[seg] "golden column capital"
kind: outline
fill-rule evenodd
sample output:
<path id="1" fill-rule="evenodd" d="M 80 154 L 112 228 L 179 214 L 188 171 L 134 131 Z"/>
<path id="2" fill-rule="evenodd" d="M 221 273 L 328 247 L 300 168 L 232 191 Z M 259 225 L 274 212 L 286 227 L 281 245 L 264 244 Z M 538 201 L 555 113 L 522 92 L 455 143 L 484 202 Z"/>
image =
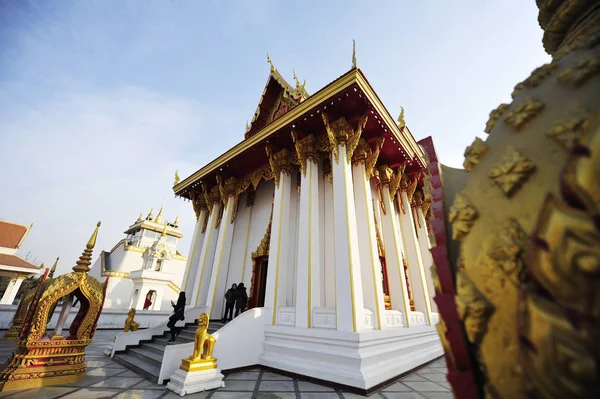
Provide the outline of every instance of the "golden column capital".
<path id="1" fill-rule="evenodd" d="M 291 134 L 295 146 L 296 154 L 298 158 L 298 162 L 300 170 L 305 177 L 306 175 L 306 162 L 310 161 L 316 164 L 318 163 L 319 158 L 317 146 L 317 141 L 314 135 L 308 135 L 300 140 L 293 130 Z"/>
<path id="2" fill-rule="evenodd" d="M 369 154 L 372 152 L 370 146 L 364 138 L 360 138 L 357 145 L 352 158 L 352 164 L 357 165 L 361 163 L 365 163 L 366 165 L 366 160 Z"/>
<path id="3" fill-rule="evenodd" d="M 196 220 L 198 220 L 200 216 L 202 209 L 208 209 L 207 203 L 204 195 L 201 195 L 194 192 L 193 191 L 190 195 L 194 211 L 196 216 Z"/>
<path id="4" fill-rule="evenodd" d="M 387 165 L 380 165 L 377 169 L 379 173 L 379 175 L 380 181 L 383 186 L 388 186 L 390 182 L 390 181 L 394 174 L 392 169 Z"/>
<path id="5" fill-rule="evenodd" d="M 276 186 L 278 187 L 281 173 L 286 173 L 287 175 L 291 175 L 292 169 L 292 163 L 291 165 L 292 157 L 290 152 L 288 149 L 284 149 L 274 154 L 270 146 L 266 146 L 265 148 L 271 169 L 272 171 Z"/>
<path id="6" fill-rule="evenodd" d="M 371 152 L 366 159 L 365 166 L 368 179 L 374 174 L 374 169 L 377 162 L 380 151 L 382 148 L 385 141 L 385 138 L 382 136 L 377 139 L 375 148 Z"/>

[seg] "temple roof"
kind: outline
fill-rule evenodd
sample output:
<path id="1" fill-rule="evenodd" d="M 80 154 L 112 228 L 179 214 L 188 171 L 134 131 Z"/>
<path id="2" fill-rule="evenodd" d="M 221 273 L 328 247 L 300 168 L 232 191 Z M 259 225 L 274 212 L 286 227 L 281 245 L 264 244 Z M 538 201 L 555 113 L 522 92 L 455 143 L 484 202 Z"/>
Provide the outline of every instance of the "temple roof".
<path id="1" fill-rule="evenodd" d="M 26 225 L 14 222 L 4 220 L 0 220 L 0 247 L 13 249 L 17 249 L 25 238 L 32 225 Z"/>
<path id="2" fill-rule="evenodd" d="M 4 266 L 11 267 L 16 267 L 26 269 L 30 269 L 33 274 L 39 272 L 40 268 L 26 261 L 15 255 L 3 254 L 0 253 L 0 271 Z"/>
<path id="3" fill-rule="evenodd" d="M 189 199 L 200 193 L 200 187 L 202 183 L 212 186 L 216 185 L 216 175 L 219 174 L 224 180 L 230 177 L 244 178 L 248 173 L 269 164 L 264 148 L 267 144 L 276 150 L 284 148 L 293 148 L 291 133 L 292 129 L 300 135 L 311 133 L 317 135 L 324 134 L 325 130 L 320 113 L 325 113 L 333 120 L 343 116 L 351 125 L 356 126 L 361 117 L 368 114 L 368 120 L 362 134 L 367 142 L 374 142 L 379 137 L 385 137 L 385 144 L 380 153 L 379 160 L 391 167 L 403 163 L 407 163 L 407 172 L 422 171 L 426 166 L 422 150 L 417 144 L 410 131 L 405 127 L 400 128 L 383 104 L 362 72 L 359 68 L 353 68 L 346 73 L 257 131 L 250 128 L 247 138 L 173 187 L 175 194 Z M 268 86 L 273 78 L 269 77 L 265 94 L 270 90 Z M 276 76 L 272 70 L 271 76 Z"/>

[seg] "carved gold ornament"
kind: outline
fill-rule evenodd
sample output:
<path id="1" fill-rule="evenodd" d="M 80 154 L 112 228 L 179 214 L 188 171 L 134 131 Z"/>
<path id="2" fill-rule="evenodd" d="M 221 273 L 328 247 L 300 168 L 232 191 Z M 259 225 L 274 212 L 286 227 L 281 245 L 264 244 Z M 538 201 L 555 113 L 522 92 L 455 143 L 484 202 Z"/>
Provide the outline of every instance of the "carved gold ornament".
<path id="1" fill-rule="evenodd" d="M 368 119 L 367 115 L 364 115 L 359 121 L 357 129 L 354 133 L 349 136 L 347 147 L 347 158 L 350 163 L 353 156 L 354 152 L 357 147 L 362 134 L 362 132 L 367 123 Z"/>
<path id="2" fill-rule="evenodd" d="M 367 157 L 365 163 L 366 176 L 369 178 L 373 176 L 375 168 L 380 152 L 383 147 L 385 141 L 385 137 L 378 137 L 375 148 L 372 151 Z"/>
<path id="3" fill-rule="evenodd" d="M 563 83 L 572 85 L 576 87 L 580 87 L 592 77 L 600 71 L 600 59 L 597 57 L 591 57 L 580 61 L 575 65 L 567 68 L 558 76 L 558 80 Z"/>
<path id="4" fill-rule="evenodd" d="M 490 237 L 491 242 L 487 254 L 488 259 L 492 262 L 494 268 L 502 272 L 516 285 L 520 283 L 522 279 L 524 271 L 524 257 L 529 239 L 528 235 L 524 231 L 516 219 L 510 219 L 495 235 Z"/>
<path id="5" fill-rule="evenodd" d="M 468 198 L 461 192 L 456 195 L 454 202 L 450 209 L 449 216 L 449 220 L 453 227 L 452 233 L 452 237 L 454 240 L 461 241 L 467 236 L 471 229 L 471 228 L 478 216 L 477 210 L 474 207 Z"/>
<path id="6" fill-rule="evenodd" d="M 472 144 L 466 149 L 464 154 L 465 158 L 463 165 L 466 171 L 471 171 L 472 167 L 478 164 L 483 156 L 485 155 L 488 149 L 487 144 L 482 140 L 480 138 L 476 138 Z"/>
<path id="7" fill-rule="evenodd" d="M 551 130 L 546 133 L 549 138 L 556 142 L 559 146 L 568 151 L 571 151 L 576 143 L 582 140 L 585 136 L 589 127 L 588 114 L 583 112 L 581 115 L 571 117 L 564 121 L 559 122 L 553 126 Z"/>
<path id="8" fill-rule="evenodd" d="M 531 98 L 528 98 L 517 104 L 507 112 L 504 118 L 505 123 L 519 131 L 530 121 L 541 112 L 544 110 L 544 104 Z"/>
<path id="9" fill-rule="evenodd" d="M 475 286 L 464 271 L 457 271 L 457 279 L 456 283 L 457 287 L 456 304 L 459 317 L 464 323 L 465 331 L 470 342 L 474 344 L 479 344 L 483 338 L 487 330 L 487 324 L 489 319 L 493 312 L 494 308 Z"/>
<path id="10" fill-rule="evenodd" d="M 336 164 L 340 163 L 339 162 L 339 158 L 338 145 L 337 139 L 329 123 L 328 117 L 327 117 L 325 113 L 321 113 L 322 119 L 325 125 L 327 138 L 328 138 L 330 147 L 335 159 Z"/>
<path id="11" fill-rule="evenodd" d="M 508 197 L 512 196 L 516 191 L 529 177 L 535 170 L 534 164 L 512 147 L 508 147 L 501 162 L 495 165 L 490 172 L 489 176 L 502 190 Z"/>
<path id="12" fill-rule="evenodd" d="M 530 88 L 534 88 L 538 86 L 553 73 L 557 70 L 558 66 L 554 63 L 549 63 L 551 64 L 546 64 L 542 66 L 535 69 L 531 74 L 523 83 L 523 85 Z"/>
<path id="13" fill-rule="evenodd" d="M 505 112 L 508 109 L 509 105 L 507 104 L 500 104 L 497 108 L 492 111 L 491 112 L 485 128 L 483 132 L 490 133 L 494 126 L 495 126 L 496 122 Z"/>

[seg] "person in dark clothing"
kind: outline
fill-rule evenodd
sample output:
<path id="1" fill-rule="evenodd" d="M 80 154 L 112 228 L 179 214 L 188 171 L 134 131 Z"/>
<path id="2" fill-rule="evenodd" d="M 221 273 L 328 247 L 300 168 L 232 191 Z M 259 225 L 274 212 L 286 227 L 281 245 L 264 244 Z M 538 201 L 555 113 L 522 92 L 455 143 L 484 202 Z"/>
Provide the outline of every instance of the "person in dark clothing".
<path id="1" fill-rule="evenodd" d="M 186 301 L 185 292 L 180 292 L 179 297 L 175 305 L 172 300 L 171 303 L 174 309 L 174 314 L 169 317 L 169 321 L 167 326 L 170 330 L 171 338 L 168 342 L 174 342 L 176 338 L 179 334 L 181 329 L 175 327 L 176 322 L 179 321 L 184 320 L 184 313 L 185 305 Z"/>
<path id="2" fill-rule="evenodd" d="M 246 292 L 246 289 L 243 283 L 240 283 L 237 288 L 237 291 L 235 300 L 236 308 L 235 317 L 237 317 L 239 313 L 243 312 L 247 304 L 248 300 L 248 296 Z"/>
<path id="3" fill-rule="evenodd" d="M 234 283 L 230 289 L 226 292 L 225 297 L 225 313 L 222 321 L 224 323 L 232 320 L 233 316 L 234 306 L 236 301 L 237 291 L 237 284 Z"/>

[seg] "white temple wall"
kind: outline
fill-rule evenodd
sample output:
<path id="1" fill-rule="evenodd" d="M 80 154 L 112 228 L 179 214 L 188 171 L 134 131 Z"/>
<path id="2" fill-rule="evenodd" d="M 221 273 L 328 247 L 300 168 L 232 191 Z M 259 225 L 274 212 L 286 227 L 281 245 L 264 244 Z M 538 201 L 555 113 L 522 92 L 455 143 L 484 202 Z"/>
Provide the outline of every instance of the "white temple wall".
<path id="1" fill-rule="evenodd" d="M 196 223 L 188 260 L 188 265 L 186 265 L 186 269 L 182 283 L 181 289 L 187 293 L 193 293 L 193 285 L 197 277 L 199 261 L 202 248 L 202 244 L 205 236 L 205 232 L 202 232 L 204 221 L 208 216 L 208 212 L 204 209 L 203 209 Z"/>
<path id="2" fill-rule="evenodd" d="M 246 255 L 249 238 L 249 224 L 251 221 L 251 216 L 254 217 L 252 207 L 246 207 L 247 193 L 243 193 L 239 198 L 238 210 L 235 221 L 235 228 L 233 234 L 233 240 L 229 263 L 229 267 L 226 273 L 226 287 L 222 295 L 234 284 L 239 284 L 246 277 L 241 274 L 245 274 L 244 265 L 246 264 L 245 259 L 248 255 Z M 249 284 L 244 283 L 247 287 L 249 290 Z"/>
<path id="3" fill-rule="evenodd" d="M 336 301 L 335 300 L 335 275 L 334 264 L 335 260 L 334 255 L 334 238 L 335 236 L 333 214 L 333 186 L 326 177 L 324 180 L 324 201 L 323 205 L 324 211 L 324 238 L 323 245 L 325 249 L 324 266 L 324 278 L 325 284 L 323 284 L 325 289 L 325 307 L 331 308 L 335 308 Z"/>
<path id="4" fill-rule="evenodd" d="M 298 230 L 299 224 L 297 224 L 299 208 L 299 194 L 297 188 L 298 178 L 296 173 L 292 173 L 292 190 L 290 204 L 290 217 L 288 225 L 290 241 L 288 249 L 286 296 L 285 304 L 281 304 L 281 307 L 295 307 L 295 281 L 297 273 L 297 264 Z"/>
<path id="5" fill-rule="evenodd" d="M 325 184 L 325 180 L 322 165 L 322 159 L 319 159 L 318 168 L 318 174 L 319 188 L 318 186 L 319 194 L 319 225 L 320 245 L 319 249 L 320 255 L 320 270 L 319 274 L 320 278 L 320 304 L 314 304 L 314 307 L 325 307 L 326 299 L 325 261 L 325 245 L 326 247 L 325 236 L 325 194 L 324 190 Z"/>
<path id="6" fill-rule="evenodd" d="M 107 309 L 129 309 L 131 304 L 131 299 L 133 287 L 134 285 L 132 280 L 128 278 L 110 277 L 107 289 L 107 295 L 103 307 Z"/>

